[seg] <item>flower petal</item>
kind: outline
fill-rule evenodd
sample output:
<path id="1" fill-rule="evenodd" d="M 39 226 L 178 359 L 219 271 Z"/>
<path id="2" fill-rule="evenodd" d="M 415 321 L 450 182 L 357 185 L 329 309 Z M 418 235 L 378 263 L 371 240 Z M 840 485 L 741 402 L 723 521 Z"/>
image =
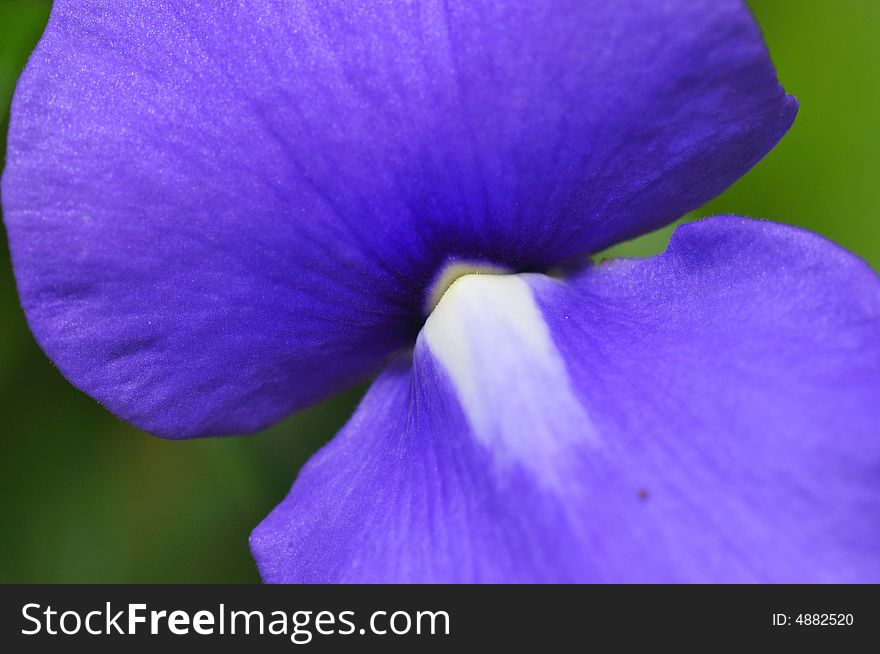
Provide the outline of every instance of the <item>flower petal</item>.
<path id="1" fill-rule="evenodd" d="M 562 282 L 542 275 L 464 277 L 451 287 L 422 331 L 411 362 L 399 361 L 378 379 L 347 427 L 303 469 L 289 496 L 254 530 L 251 547 L 266 581 L 677 581 L 879 581 L 880 573 L 880 280 L 864 263 L 821 238 L 790 227 L 725 216 L 678 228 L 665 254 L 646 260 L 617 260 L 586 268 Z"/>
<path id="2" fill-rule="evenodd" d="M 72 382 L 136 425 L 168 437 L 254 430 L 367 375 L 416 334 L 426 287 L 447 259 L 476 259 L 517 270 L 540 269 L 576 253 L 591 251 L 671 221 L 724 189 L 768 151 L 790 126 L 797 106 L 778 85 L 757 28 L 740 1 L 613 2 L 576 0 L 560 2 L 372 2 L 249 0 L 215 3 L 160 3 L 143 0 L 58 0 L 47 30 L 19 84 L 13 109 L 3 201 L 18 284 L 30 324 L 41 345 Z"/>

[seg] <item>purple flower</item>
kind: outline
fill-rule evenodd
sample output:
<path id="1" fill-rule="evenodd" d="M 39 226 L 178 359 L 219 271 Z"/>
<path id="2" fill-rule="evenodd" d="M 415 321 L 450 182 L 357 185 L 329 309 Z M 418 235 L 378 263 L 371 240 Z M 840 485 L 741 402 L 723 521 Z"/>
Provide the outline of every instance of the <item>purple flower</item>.
<path id="1" fill-rule="evenodd" d="M 677 229 L 666 252 L 652 259 L 589 263 L 583 256 L 666 224 L 723 191 L 773 147 L 793 122 L 798 104 L 781 89 L 753 19 L 740 1 L 440 0 L 240 0 L 198 4 L 141 0 L 59 0 L 15 95 L 2 200 L 21 300 L 37 340 L 67 378 L 125 420 L 162 437 L 181 438 L 254 431 L 377 372 L 378 376 L 346 428 L 303 469 L 287 498 L 254 530 L 250 546 L 266 581 L 880 581 L 880 280 L 863 262 L 820 237 L 791 227 L 737 217 L 715 217 Z"/>

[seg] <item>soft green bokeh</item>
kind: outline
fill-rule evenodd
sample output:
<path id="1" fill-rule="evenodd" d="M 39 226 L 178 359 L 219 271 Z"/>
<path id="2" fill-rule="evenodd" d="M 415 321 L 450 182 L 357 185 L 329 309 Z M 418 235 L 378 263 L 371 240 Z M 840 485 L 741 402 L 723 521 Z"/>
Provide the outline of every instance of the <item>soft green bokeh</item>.
<path id="1" fill-rule="evenodd" d="M 761 26 L 780 79 L 786 90 L 801 102 L 795 124 L 777 147 L 732 188 L 688 218 L 733 213 L 798 225 L 823 234 L 868 261 L 876 270 L 880 270 L 880 221 L 878 215 L 880 132 L 876 124 L 880 115 L 880 3 L 873 0 L 843 0 L 839 2 L 770 0 L 752 0 L 749 4 Z M 673 227 L 611 249 L 606 255 L 646 256 L 663 250 Z"/>
<path id="2" fill-rule="evenodd" d="M 284 496 L 302 462 L 344 423 L 359 395 L 356 390 L 291 419 L 258 436 L 175 443 L 149 437 L 120 422 L 66 383 L 35 345 L 19 308 L 8 258 L 4 255 L 0 269 L 0 443 L 0 582 L 145 581 L 256 581 L 258 577 L 246 547 L 249 530 Z M 695 215 L 732 212 L 793 223 L 820 232 L 855 252 L 880 270 L 880 222 L 875 217 L 880 135 L 875 123 L 880 113 L 880 4 L 871 0 L 830 3 L 757 0 L 751 5 L 763 28 L 783 85 L 801 100 L 801 111 L 792 131 L 775 150 L 740 182 Z M 0 109 L 6 134 L 6 110 L 15 80 L 48 15 L 48 3 L 35 0 L 0 0 Z M 612 254 L 641 257 L 663 249 L 670 229 L 613 248 Z"/>

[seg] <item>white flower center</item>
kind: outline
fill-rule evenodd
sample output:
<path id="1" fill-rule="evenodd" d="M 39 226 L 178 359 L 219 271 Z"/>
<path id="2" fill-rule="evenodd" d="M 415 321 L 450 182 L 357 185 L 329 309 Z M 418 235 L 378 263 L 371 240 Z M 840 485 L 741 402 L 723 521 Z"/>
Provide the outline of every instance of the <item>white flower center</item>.
<path id="1" fill-rule="evenodd" d="M 417 345 L 426 345 L 448 375 L 475 436 L 503 462 L 540 469 L 545 480 L 557 485 L 565 475 L 564 452 L 573 443 L 586 441 L 598 444 L 599 437 L 583 406 L 575 394 L 564 360 L 555 343 L 545 316 L 533 295 L 531 284 L 561 283 L 543 275 L 533 274 L 500 275 L 466 274 L 457 278 L 449 285 L 425 323 Z"/>
<path id="2" fill-rule="evenodd" d="M 467 275 L 503 275 L 512 272 L 501 266 L 479 262 L 454 261 L 446 265 L 435 278 L 431 285 L 425 301 L 425 314 L 430 315 L 448 289 L 459 279 Z"/>

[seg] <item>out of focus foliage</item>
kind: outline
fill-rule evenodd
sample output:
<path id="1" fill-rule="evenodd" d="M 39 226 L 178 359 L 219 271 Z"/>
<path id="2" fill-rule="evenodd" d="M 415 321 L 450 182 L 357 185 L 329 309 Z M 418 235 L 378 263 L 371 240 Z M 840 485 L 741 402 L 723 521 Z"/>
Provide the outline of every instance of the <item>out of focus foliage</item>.
<path id="1" fill-rule="evenodd" d="M 285 422 L 257 436 L 174 443 L 150 437 L 113 418 L 97 404 L 71 387 L 43 355 L 30 335 L 18 303 L 7 255 L 0 260 L 0 521 L 0 582 L 147 581 L 256 581 L 258 577 L 246 547 L 250 529 L 283 497 L 304 460 L 345 422 L 359 395 L 355 390 Z M 832 3 L 754 0 L 751 5 L 764 31 L 783 85 L 802 102 L 794 129 L 772 153 L 734 187 L 694 215 L 736 213 L 779 220 L 817 231 L 855 252 L 880 270 L 880 220 L 877 216 L 877 163 L 880 159 L 880 70 L 880 4 L 869 0 Z M 35 0 L 0 0 L 0 119 L 5 140 L 8 106 L 16 79 L 47 18 L 50 2 Z M 645 256 L 663 249 L 670 229 L 612 248 L 612 255 Z"/>

